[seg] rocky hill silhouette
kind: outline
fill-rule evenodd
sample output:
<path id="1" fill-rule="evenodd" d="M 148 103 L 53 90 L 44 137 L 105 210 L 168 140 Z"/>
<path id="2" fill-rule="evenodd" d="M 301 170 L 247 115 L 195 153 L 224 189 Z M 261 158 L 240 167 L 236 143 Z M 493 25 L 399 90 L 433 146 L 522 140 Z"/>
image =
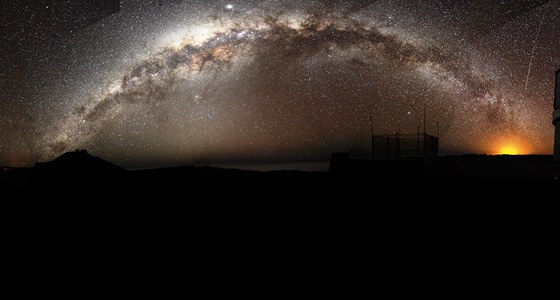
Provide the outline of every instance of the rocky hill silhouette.
<path id="1" fill-rule="evenodd" d="M 44 186 L 42 185 L 56 186 L 65 183 L 73 187 L 87 185 L 93 182 L 106 184 L 114 180 L 118 180 L 123 177 L 126 172 L 124 168 L 111 163 L 98 157 L 93 156 L 85 150 L 77 150 L 74 152 L 68 152 L 49 162 L 41 163 L 37 163 L 32 170 L 30 184 L 33 186 Z"/>

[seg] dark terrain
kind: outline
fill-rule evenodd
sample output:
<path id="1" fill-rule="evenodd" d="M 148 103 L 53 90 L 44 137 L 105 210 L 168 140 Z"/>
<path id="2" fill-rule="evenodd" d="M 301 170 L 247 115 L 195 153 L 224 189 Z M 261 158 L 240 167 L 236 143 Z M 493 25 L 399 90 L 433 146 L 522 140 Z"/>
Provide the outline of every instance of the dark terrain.
<path id="1" fill-rule="evenodd" d="M 480 182 L 551 182 L 558 181 L 560 172 L 560 163 L 553 161 L 552 156 L 494 156 L 472 155 L 441 157 L 430 162 L 414 161 L 386 161 L 352 160 L 346 155 L 333 155 L 329 172 L 280 171 L 262 172 L 219 168 L 204 166 L 190 166 L 145 170 L 129 171 L 83 151 L 67 153 L 49 163 L 38 163 L 32 168 L 0 167 L 0 186 L 5 189 L 34 188 L 46 189 L 90 187 L 123 187 L 130 188 L 157 187 L 184 187 L 196 185 L 192 183 L 227 182 L 240 180 L 246 183 L 275 182 L 286 180 L 303 184 L 307 181 L 330 183 L 357 181 L 370 179 L 378 181 L 402 181 L 422 183 L 457 182 L 469 181 Z M 374 182 L 367 185 L 376 186 Z"/>

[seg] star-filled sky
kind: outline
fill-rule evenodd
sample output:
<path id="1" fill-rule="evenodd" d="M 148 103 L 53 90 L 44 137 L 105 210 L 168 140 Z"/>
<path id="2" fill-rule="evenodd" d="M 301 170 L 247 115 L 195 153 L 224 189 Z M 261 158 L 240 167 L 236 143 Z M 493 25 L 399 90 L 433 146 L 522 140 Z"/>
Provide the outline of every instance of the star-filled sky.
<path id="1" fill-rule="evenodd" d="M 130 169 L 199 163 L 282 162 L 320 161 L 328 158 L 332 152 L 350 152 L 357 156 L 370 152 L 370 114 L 377 134 L 417 133 L 426 106 L 428 132 L 436 134 L 439 121 L 442 154 L 514 152 L 532 154 L 551 154 L 553 141 L 552 110 L 555 71 L 560 67 L 560 1 L 439 0 L 317 1 L 273 0 L 223 1 L 135 1 L 20 1 L 2 6 L 3 20 L 0 26 L 0 165 L 31 166 L 36 162 L 50 160 L 69 150 L 84 149 Z"/>

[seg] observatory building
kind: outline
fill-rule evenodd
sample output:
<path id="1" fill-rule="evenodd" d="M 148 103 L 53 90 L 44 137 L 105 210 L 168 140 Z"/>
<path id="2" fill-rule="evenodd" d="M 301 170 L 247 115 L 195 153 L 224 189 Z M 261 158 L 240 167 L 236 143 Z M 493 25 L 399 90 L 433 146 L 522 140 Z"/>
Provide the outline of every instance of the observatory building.
<path id="1" fill-rule="evenodd" d="M 556 85 L 555 94 L 554 109 L 555 109 L 553 117 L 553 123 L 555 127 L 555 137 L 554 152 L 554 156 L 557 161 L 560 161 L 560 69 L 556 71 Z"/>

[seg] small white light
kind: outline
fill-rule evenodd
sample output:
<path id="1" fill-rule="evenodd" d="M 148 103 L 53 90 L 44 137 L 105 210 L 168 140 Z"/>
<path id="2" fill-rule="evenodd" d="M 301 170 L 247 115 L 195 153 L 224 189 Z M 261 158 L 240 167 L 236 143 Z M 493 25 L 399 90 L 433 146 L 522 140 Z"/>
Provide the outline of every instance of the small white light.
<path id="1" fill-rule="evenodd" d="M 234 6 L 233 4 L 229 4 L 224 7 L 229 10 L 233 10 Z"/>

